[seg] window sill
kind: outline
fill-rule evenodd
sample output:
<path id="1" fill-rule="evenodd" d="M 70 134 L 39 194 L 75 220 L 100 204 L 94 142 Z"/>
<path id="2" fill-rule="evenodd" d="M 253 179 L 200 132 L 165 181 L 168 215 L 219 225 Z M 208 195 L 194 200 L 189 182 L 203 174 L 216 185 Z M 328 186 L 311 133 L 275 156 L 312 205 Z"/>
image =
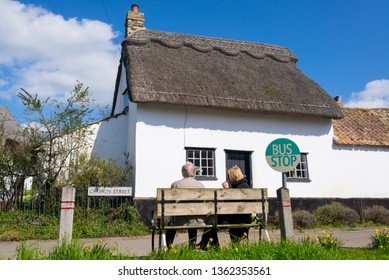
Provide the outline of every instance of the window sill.
<path id="1" fill-rule="evenodd" d="M 195 180 L 204 181 L 215 181 L 219 179 L 216 177 L 211 177 L 199 176 L 194 177 L 197 179 Z"/>
<path id="2" fill-rule="evenodd" d="M 292 182 L 290 183 L 298 182 L 305 183 L 309 183 L 312 181 L 308 178 L 287 178 L 287 182 Z"/>

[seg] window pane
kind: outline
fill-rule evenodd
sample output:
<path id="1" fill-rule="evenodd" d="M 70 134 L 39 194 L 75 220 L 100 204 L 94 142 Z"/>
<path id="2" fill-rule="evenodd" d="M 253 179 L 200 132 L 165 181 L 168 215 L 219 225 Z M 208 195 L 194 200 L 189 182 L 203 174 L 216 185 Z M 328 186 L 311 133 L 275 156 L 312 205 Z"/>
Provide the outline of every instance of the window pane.
<path id="1" fill-rule="evenodd" d="M 291 171 L 286 173 L 287 178 L 292 178 L 296 179 L 292 181 L 299 181 L 300 178 L 302 180 L 300 181 L 305 181 L 309 180 L 308 169 L 307 159 L 307 155 L 306 153 L 302 153 L 301 156 L 301 160 L 299 164 L 297 165 L 295 169 Z"/>
<path id="2" fill-rule="evenodd" d="M 196 176 L 205 177 L 213 177 L 215 176 L 214 167 L 215 169 L 214 162 L 215 164 L 214 157 L 214 150 L 210 149 L 192 148 L 186 150 L 187 158 L 187 160 L 193 163 L 198 169 Z"/>

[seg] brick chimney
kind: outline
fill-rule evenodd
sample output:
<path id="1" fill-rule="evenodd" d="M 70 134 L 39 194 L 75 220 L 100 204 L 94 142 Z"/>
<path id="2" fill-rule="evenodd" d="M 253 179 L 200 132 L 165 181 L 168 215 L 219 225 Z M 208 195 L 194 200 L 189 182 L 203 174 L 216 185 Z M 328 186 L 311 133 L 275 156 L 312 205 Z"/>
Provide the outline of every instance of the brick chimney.
<path id="1" fill-rule="evenodd" d="M 144 20 L 144 15 L 143 13 L 139 13 L 139 6 L 135 4 L 134 3 L 131 7 L 131 11 L 128 11 L 128 12 L 125 25 L 125 33 L 126 31 L 125 37 L 129 37 L 130 36 L 135 32 L 141 30 L 145 30 L 144 24 L 145 18 Z"/>
<path id="2" fill-rule="evenodd" d="M 343 105 L 341 100 L 341 96 L 337 96 L 335 98 L 334 96 L 334 100 L 338 103 L 337 104 L 342 107 Z"/>

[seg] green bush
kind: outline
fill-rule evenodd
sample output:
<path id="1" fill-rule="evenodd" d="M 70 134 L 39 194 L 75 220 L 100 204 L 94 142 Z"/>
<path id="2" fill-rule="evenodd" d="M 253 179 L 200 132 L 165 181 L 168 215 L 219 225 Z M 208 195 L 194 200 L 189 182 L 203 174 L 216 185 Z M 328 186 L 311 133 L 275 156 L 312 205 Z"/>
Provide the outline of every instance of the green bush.
<path id="1" fill-rule="evenodd" d="M 363 213 L 364 221 L 368 221 L 372 222 L 376 224 L 381 224 L 385 225 L 389 224 L 389 210 L 382 206 L 375 205 L 373 206 L 368 208 L 363 211 Z"/>
<path id="2" fill-rule="evenodd" d="M 315 215 L 305 210 L 299 210 L 301 209 L 294 211 L 292 215 L 293 219 L 294 227 L 302 229 L 311 228 L 317 223 L 317 219 Z"/>
<path id="3" fill-rule="evenodd" d="M 351 227 L 355 226 L 358 221 L 360 221 L 360 217 L 356 211 L 350 208 L 344 206 L 338 202 L 333 202 L 330 204 L 324 205 L 318 208 L 314 212 L 315 217 L 316 215 L 317 220 L 321 225 L 326 226 L 333 226 L 337 227 L 344 226 L 351 226 Z"/>

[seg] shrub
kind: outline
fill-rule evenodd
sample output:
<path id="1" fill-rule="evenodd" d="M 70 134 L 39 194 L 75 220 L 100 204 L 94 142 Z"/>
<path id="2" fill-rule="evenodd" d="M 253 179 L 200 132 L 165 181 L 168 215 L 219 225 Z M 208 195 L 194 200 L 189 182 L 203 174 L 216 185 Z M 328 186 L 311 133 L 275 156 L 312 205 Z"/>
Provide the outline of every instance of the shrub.
<path id="1" fill-rule="evenodd" d="M 326 226 L 340 226 L 344 225 L 349 226 L 354 226 L 360 219 L 358 213 L 354 210 L 350 208 L 344 206 L 338 202 L 333 202 L 330 204 L 324 205 L 316 209 L 314 213 L 319 223 Z"/>
<path id="2" fill-rule="evenodd" d="M 316 216 L 313 214 L 305 210 L 298 210 L 294 211 L 292 216 L 293 218 L 294 227 L 297 228 L 311 228 L 316 224 L 317 220 Z"/>
<path id="3" fill-rule="evenodd" d="M 277 209 L 272 216 L 271 214 L 270 216 L 270 213 L 267 217 L 267 224 L 268 226 L 277 227 L 275 228 L 279 227 L 279 213 Z"/>
<path id="4" fill-rule="evenodd" d="M 147 229 L 139 218 L 139 215 L 135 207 L 131 205 L 123 205 L 116 208 L 88 209 L 87 214 L 79 207 L 76 207 L 73 231 L 73 236 L 76 238 L 93 238 L 105 236 L 127 236 L 138 235 L 147 233 Z"/>
<path id="5" fill-rule="evenodd" d="M 363 211 L 363 216 L 365 221 L 369 221 L 373 222 L 377 224 L 389 224 L 389 210 L 382 206 L 375 205 L 373 206 L 368 208 Z"/>

